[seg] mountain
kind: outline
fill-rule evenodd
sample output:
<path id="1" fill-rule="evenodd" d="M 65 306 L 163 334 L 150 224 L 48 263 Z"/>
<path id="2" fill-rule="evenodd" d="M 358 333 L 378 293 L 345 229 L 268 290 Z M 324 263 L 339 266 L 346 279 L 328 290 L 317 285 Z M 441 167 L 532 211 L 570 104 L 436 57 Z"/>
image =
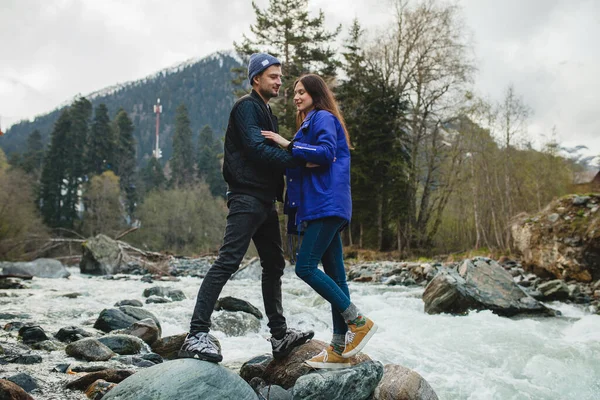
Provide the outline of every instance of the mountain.
<path id="1" fill-rule="evenodd" d="M 199 129 L 208 124 L 219 137 L 224 135 L 231 106 L 235 100 L 231 69 L 241 65 L 239 59 L 231 52 L 218 52 L 203 58 L 191 60 L 160 71 L 143 79 L 113 86 L 100 90 L 85 96 L 95 107 L 102 102 L 106 105 L 112 120 L 119 108 L 123 108 L 129 115 L 135 127 L 136 150 L 138 165 L 151 156 L 155 143 L 156 118 L 153 109 L 158 97 L 163 108 L 160 118 L 160 145 L 163 156 L 162 161 L 168 160 L 172 152 L 172 137 L 174 128 L 175 112 L 178 105 L 185 104 L 188 110 L 194 139 L 198 137 Z M 54 125 L 60 114 L 70 103 L 61 106 L 47 114 L 37 117 L 32 121 L 23 121 L 10 127 L 4 136 L 0 136 L 0 146 L 7 155 L 13 152 L 23 153 L 26 149 L 26 140 L 30 133 L 37 129 L 41 133 L 43 142 L 47 144 Z"/>

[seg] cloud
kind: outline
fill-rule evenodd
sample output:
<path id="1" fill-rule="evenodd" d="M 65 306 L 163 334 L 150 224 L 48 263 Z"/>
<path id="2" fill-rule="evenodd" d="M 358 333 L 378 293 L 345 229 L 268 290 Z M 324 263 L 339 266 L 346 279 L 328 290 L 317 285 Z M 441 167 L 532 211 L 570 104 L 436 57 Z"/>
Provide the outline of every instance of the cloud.
<path id="1" fill-rule="evenodd" d="M 250 0 L 180 0 L 171 2 L 155 0 L 3 0 L 0 4 L 0 48 L 2 55 L 0 66 L 0 114 L 4 125 L 48 111 L 77 94 L 87 94 L 111 85 L 141 78 L 179 62 L 231 48 L 233 41 L 240 41 L 255 19 Z M 507 85 L 512 83 L 525 102 L 535 110 L 530 125 L 534 134 L 549 134 L 556 124 L 560 139 L 569 145 L 589 144 L 593 152 L 600 153 L 600 119 L 597 115 L 599 86 L 600 46 L 595 42 L 600 35 L 600 2 L 593 0 L 575 0 L 568 2 L 556 0 L 460 0 L 466 26 L 473 32 L 478 70 L 475 86 L 480 93 L 499 100 Z M 374 35 L 385 30 L 393 18 L 394 10 L 391 0 L 311 0 L 309 4 L 312 15 L 322 8 L 329 30 L 344 24 L 338 43 L 346 37 L 349 25 L 355 17 Z M 269 0 L 256 0 L 261 9 L 268 7 Z"/>

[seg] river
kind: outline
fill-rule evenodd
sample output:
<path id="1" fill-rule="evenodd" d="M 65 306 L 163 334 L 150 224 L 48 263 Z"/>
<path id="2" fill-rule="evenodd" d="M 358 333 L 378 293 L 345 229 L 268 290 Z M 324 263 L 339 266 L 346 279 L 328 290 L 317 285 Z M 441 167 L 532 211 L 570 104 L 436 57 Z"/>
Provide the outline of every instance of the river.
<path id="1" fill-rule="evenodd" d="M 361 310 L 380 325 L 380 329 L 364 350 L 371 358 L 387 363 L 399 364 L 417 371 L 428 381 L 441 399 L 488 400 L 560 399 L 587 400 L 600 399 L 600 316 L 587 313 L 580 307 L 558 302 L 546 304 L 564 313 L 560 318 L 533 318 L 511 319 L 497 316 L 488 311 L 472 312 L 466 316 L 428 315 L 423 310 L 422 287 L 389 286 L 378 284 L 350 283 L 351 297 Z M 71 267 L 69 279 L 50 279 L 34 278 L 28 289 L 2 291 L 20 296 L 0 298 L 1 311 L 5 313 L 25 313 L 48 333 L 54 333 L 64 326 L 77 325 L 89 330 L 100 312 L 123 299 L 144 299 L 142 293 L 145 288 L 163 286 L 182 290 L 188 298 L 184 301 L 161 304 L 145 304 L 144 308 L 154 313 L 161 322 L 164 336 L 186 332 L 201 278 L 185 277 L 176 282 L 141 283 L 139 275 L 112 280 L 80 274 L 78 268 Z M 283 278 L 284 306 L 289 326 L 315 330 L 316 339 L 329 341 L 331 327 L 329 306 L 289 270 Z M 49 353 L 43 352 L 44 363 L 32 365 L 0 364 L 0 377 L 6 377 L 18 372 L 28 372 L 41 380 L 45 391 L 33 393 L 35 399 L 85 399 L 82 392 L 58 392 L 63 375 L 51 371 L 55 364 L 71 360 L 61 350 Z M 270 352 L 267 324 L 263 319 L 260 332 L 242 337 L 228 337 L 217 331 L 213 332 L 222 344 L 225 365 L 237 365 L 256 355 Z M 259 280 L 241 279 L 228 281 L 221 295 L 243 298 L 263 311 Z M 11 339 L 6 332 L 0 331 L 0 344 Z M 63 295 L 75 292 L 82 293 L 78 298 L 68 298 Z"/>

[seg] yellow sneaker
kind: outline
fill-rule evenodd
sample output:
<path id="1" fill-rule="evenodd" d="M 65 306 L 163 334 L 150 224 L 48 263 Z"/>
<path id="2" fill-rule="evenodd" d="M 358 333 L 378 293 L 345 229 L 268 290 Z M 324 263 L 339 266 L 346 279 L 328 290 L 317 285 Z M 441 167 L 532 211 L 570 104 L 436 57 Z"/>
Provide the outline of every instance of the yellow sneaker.
<path id="1" fill-rule="evenodd" d="M 314 368 L 319 369 L 333 369 L 346 368 L 352 365 L 344 358 L 340 355 L 333 351 L 333 347 L 329 345 L 329 347 L 323 350 L 322 352 L 310 359 L 305 361 L 306 364 Z"/>
<path id="2" fill-rule="evenodd" d="M 348 324 L 348 331 L 345 338 L 345 349 L 341 356 L 344 358 L 349 358 L 355 355 L 361 351 L 379 327 L 371 320 L 365 317 L 366 321 L 362 326 L 358 326 L 355 324 Z"/>

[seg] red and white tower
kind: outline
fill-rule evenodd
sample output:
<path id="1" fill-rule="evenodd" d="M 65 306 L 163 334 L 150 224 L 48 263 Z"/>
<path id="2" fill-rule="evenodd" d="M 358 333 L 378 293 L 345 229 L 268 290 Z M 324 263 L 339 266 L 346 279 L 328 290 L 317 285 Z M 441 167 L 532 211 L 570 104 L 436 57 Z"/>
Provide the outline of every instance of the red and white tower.
<path id="1" fill-rule="evenodd" d="M 156 159 L 160 159 L 162 157 L 162 153 L 159 147 L 159 127 L 160 115 L 162 112 L 162 105 L 160 105 L 160 98 L 157 98 L 157 103 L 154 107 L 154 112 L 156 115 L 156 139 L 155 148 L 153 151 L 153 155 Z"/>

